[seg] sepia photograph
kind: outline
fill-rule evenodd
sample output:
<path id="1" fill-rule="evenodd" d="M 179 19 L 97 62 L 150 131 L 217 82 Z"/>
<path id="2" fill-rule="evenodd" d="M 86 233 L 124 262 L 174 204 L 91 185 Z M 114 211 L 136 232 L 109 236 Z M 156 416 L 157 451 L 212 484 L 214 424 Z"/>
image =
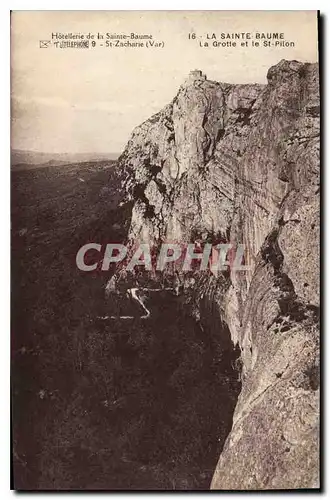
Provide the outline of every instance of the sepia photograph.
<path id="1" fill-rule="evenodd" d="M 11 11 L 11 417 L 12 489 L 20 491 L 275 491 L 320 490 L 320 86 L 319 47 L 321 20 L 318 11 L 29 11 Z"/>

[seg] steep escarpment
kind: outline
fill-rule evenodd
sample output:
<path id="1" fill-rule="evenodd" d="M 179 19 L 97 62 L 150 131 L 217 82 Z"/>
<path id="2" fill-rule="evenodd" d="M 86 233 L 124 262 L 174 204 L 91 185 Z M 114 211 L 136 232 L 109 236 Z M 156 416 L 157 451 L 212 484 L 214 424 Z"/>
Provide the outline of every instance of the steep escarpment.
<path id="1" fill-rule="evenodd" d="M 128 200 L 133 203 L 129 240 L 159 245 L 162 241 L 195 242 L 228 242 L 245 245 L 245 262 L 250 266 L 245 272 L 230 269 L 218 276 L 198 274 L 187 286 L 183 272 L 179 278 L 194 303 L 193 312 L 205 328 L 216 328 L 222 324 L 228 325 L 233 344 L 241 349 L 242 387 L 233 417 L 233 424 L 215 471 L 211 487 L 215 489 L 264 489 L 318 487 L 318 415 L 319 358 L 318 347 L 319 292 L 319 96 L 318 65 L 283 60 L 267 72 L 268 85 L 233 85 L 196 78 L 187 81 L 170 104 L 134 130 L 120 161 L 127 173 L 125 184 Z"/>

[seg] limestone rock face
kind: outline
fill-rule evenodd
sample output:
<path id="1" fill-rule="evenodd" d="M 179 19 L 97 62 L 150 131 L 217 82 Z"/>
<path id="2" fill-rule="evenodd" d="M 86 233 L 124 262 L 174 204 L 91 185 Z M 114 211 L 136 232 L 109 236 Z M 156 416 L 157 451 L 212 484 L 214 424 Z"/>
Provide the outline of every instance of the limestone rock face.
<path id="1" fill-rule="evenodd" d="M 242 390 L 235 410 L 232 428 L 220 457 L 211 485 L 212 489 L 265 489 L 318 487 L 319 455 L 318 415 L 319 385 L 318 321 L 319 315 L 319 82 L 318 65 L 284 60 L 268 70 L 268 85 L 234 85 L 210 81 L 199 78 L 187 81 L 170 104 L 134 130 L 119 162 L 128 172 L 125 185 L 128 198 L 134 202 L 129 239 L 157 244 L 161 241 L 215 241 L 220 238 L 245 245 L 246 262 L 252 267 L 248 272 L 231 271 L 226 287 L 207 295 L 228 325 L 234 345 L 240 345 L 242 365 Z M 205 279 L 202 292 L 206 294 L 211 282 Z"/>

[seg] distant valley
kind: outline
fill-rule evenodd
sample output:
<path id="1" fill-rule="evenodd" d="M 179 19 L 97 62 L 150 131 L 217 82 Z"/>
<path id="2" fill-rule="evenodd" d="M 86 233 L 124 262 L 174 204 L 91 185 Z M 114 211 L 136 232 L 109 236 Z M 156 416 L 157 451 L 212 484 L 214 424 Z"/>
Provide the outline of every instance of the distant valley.
<path id="1" fill-rule="evenodd" d="M 12 169 L 19 170 L 31 169 L 46 166 L 57 166 L 66 165 L 74 163 L 94 162 L 105 161 L 109 160 L 113 161 L 118 158 L 119 154 L 115 153 L 53 153 L 34 151 L 15 149 L 11 150 L 11 165 Z"/>

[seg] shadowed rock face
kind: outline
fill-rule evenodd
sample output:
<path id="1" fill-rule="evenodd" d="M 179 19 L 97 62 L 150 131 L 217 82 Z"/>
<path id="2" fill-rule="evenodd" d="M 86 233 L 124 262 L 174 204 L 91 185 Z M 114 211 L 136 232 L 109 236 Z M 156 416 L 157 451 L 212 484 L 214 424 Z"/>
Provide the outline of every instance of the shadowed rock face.
<path id="1" fill-rule="evenodd" d="M 233 424 L 215 471 L 211 487 L 215 489 L 262 489 L 318 487 L 319 457 L 318 427 L 319 377 L 318 331 L 319 308 L 319 96 L 318 65 L 284 60 L 268 70 L 268 85 L 233 85 L 203 80 L 187 80 L 169 105 L 134 130 L 120 161 L 127 174 L 125 185 L 128 199 L 134 202 L 129 238 L 155 244 L 160 241 L 194 241 L 196 234 L 205 240 L 221 238 L 246 245 L 246 259 L 251 266 L 250 272 L 232 272 L 221 281 L 212 278 L 196 280 L 195 297 L 197 315 L 201 315 L 201 305 L 205 298 L 229 328 L 232 341 L 240 346 L 242 366 L 242 390 L 235 409 Z"/>

